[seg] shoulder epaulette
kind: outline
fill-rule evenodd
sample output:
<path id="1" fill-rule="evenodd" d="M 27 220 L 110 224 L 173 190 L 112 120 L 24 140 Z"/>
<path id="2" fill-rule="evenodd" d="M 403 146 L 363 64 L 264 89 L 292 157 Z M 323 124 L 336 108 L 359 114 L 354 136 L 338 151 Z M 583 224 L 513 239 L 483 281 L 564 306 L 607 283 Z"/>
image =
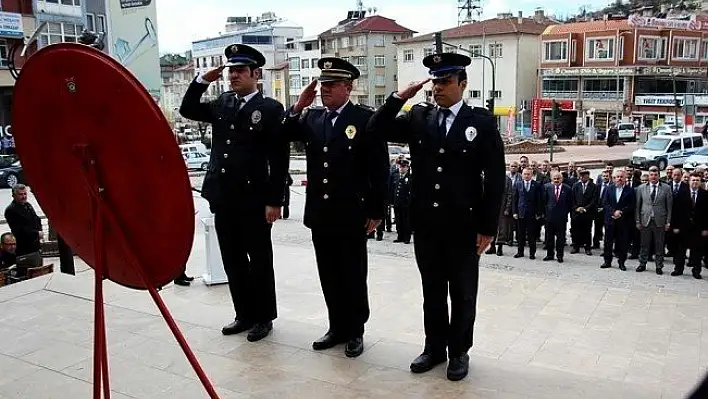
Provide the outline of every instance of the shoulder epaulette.
<path id="1" fill-rule="evenodd" d="M 472 108 L 473 113 L 481 115 L 489 116 L 493 116 L 493 115 L 487 108 L 479 107 L 475 107 L 477 106 L 473 107 Z"/>
<path id="2" fill-rule="evenodd" d="M 362 109 L 369 111 L 375 112 L 376 109 L 373 107 L 366 105 L 362 104 L 358 103 L 360 104 L 356 104 L 356 106 Z"/>
<path id="3" fill-rule="evenodd" d="M 427 108 L 434 107 L 434 104 L 427 102 L 423 101 L 414 105 L 413 107 L 420 107 Z"/>

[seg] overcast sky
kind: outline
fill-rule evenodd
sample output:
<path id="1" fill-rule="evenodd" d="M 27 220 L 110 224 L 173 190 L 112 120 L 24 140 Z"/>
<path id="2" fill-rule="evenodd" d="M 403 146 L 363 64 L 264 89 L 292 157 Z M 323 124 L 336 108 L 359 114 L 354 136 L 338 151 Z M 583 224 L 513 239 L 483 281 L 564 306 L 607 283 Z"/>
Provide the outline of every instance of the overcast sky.
<path id="1" fill-rule="evenodd" d="M 191 49 L 191 41 L 215 36 L 224 29 L 226 16 L 260 16 L 263 12 L 272 11 L 278 16 L 303 27 L 305 36 L 315 35 L 335 25 L 337 21 L 345 18 L 347 11 L 356 7 L 356 0 L 339 0 L 328 3 L 321 0 L 267 0 L 252 2 L 241 0 L 163 0 L 157 2 L 159 44 L 161 53 L 173 52 L 180 53 Z M 426 33 L 452 27 L 457 24 L 457 0 L 364 0 L 364 8 L 377 7 L 377 14 L 394 19 L 401 25 L 420 33 Z M 523 11 L 525 15 L 530 15 L 537 6 L 542 5 L 546 13 L 564 16 L 575 14 L 582 4 L 596 9 L 607 4 L 610 0 L 581 0 L 577 2 L 565 0 L 482 0 L 484 12 L 483 17 L 493 17 L 500 12 L 512 12 L 515 16 L 518 11 Z"/>

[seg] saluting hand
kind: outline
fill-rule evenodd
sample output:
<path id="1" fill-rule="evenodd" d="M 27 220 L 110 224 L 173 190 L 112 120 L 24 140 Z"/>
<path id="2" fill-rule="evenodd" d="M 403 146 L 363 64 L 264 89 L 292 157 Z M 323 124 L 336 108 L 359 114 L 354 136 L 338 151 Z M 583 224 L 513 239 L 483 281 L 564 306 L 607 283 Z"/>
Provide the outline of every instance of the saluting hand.
<path id="1" fill-rule="evenodd" d="M 272 224 L 281 217 L 281 207 L 266 206 L 265 216 L 267 221 L 270 224 Z"/>
<path id="2" fill-rule="evenodd" d="M 298 100 L 293 109 L 294 113 L 299 113 L 304 109 L 308 107 L 313 103 L 315 99 L 317 94 L 316 87 L 318 82 L 316 78 L 304 88 L 299 97 Z"/>
<path id="3" fill-rule="evenodd" d="M 221 78 L 223 70 L 224 70 L 225 66 L 222 65 L 222 66 L 212 69 L 207 72 L 203 75 L 202 74 L 202 79 L 209 82 L 213 82 Z"/>
<path id="4" fill-rule="evenodd" d="M 407 100 L 415 96 L 420 89 L 427 83 L 432 79 L 429 78 L 422 81 L 412 83 L 406 88 L 397 92 L 397 96 L 404 100 Z"/>

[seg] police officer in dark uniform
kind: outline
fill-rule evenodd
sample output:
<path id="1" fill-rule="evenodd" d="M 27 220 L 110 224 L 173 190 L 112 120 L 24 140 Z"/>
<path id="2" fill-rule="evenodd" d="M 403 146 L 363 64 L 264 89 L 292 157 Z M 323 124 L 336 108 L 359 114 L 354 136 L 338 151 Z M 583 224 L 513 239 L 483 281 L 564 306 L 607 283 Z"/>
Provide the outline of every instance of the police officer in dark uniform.
<path id="1" fill-rule="evenodd" d="M 470 58 L 460 54 L 445 53 L 426 56 L 422 63 L 430 70 L 431 78 L 414 84 L 390 96 L 370 121 L 369 130 L 393 142 L 407 142 L 410 146 L 412 168 L 412 190 L 411 221 L 415 236 L 415 254 L 422 280 L 424 302 L 425 350 L 409 366 L 414 373 L 426 372 L 449 358 L 447 378 L 454 381 L 463 379 L 468 374 L 469 362 L 468 351 L 472 346 L 478 284 L 478 272 L 480 255 L 489 245 L 496 233 L 505 179 L 505 166 L 503 146 L 493 115 L 486 109 L 467 106 L 462 99 L 467 83 L 466 66 L 470 64 Z M 427 103 L 415 104 L 407 115 L 396 117 L 403 104 L 411 98 L 431 79 L 437 106 Z M 451 304 L 451 318 L 448 317 L 448 291 Z"/>
<path id="2" fill-rule="evenodd" d="M 393 195 L 393 203 L 396 220 L 396 228 L 398 236 L 394 242 L 398 243 L 402 242 L 406 244 L 410 244 L 411 237 L 412 233 L 410 223 L 411 180 L 410 171 L 410 163 L 407 159 L 400 162 L 400 170 L 397 177 Z"/>
<path id="3" fill-rule="evenodd" d="M 181 115 L 191 120 L 212 123 L 213 133 L 211 157 L 202 188 L 202 196 L 208 201 L 215 218 L 215 228 L 236 314 L 236 319 L 221 330 L 224 336 L 249 331 L 247 339 L 253 342 L 266 337 L 272 329 L 272 322 L 277 316 L 271 233 L 271 226 L 280 216 L 284 195 L 289 158 L 289 146 L 282 133 L 282 105 L 275 100 L 263 97 L 256 87 L 265 58 L 255 49 L 246 45 L 236 44 L 225 48 L 226 64 L 197 77 L 189 86 L 180 109 Z M 223 68 L 227 68 L 232 91 L 226 92 L 213 101 L 199 102 L 211 82 L 221 79 Z"/>
<path id="4" fill-rule="evenodd" d="M 313 343 L 314 350 L 328 349 L 345 342 L 345 356 L 354 357 L 362 354 L 364 326 L 370 315 L 367 287 L 367 235 L 374 231 L 384 216 L 389 163 L 386 143 L 380 135 L 369 134 L 365 129 L 373 111 L 370 107 L 352 104 L 349 100 L 353 81 L 361 74 L 350 62 L 337 58 L 322 58 L 317 62 L 322 74 L 304 89 L 296 104 L 286 112 L 283 122 L 285 134 L 292 141 L 304 141 L 306 148 L 308 182 L 303 223 L 311 230 L 319 276 L 328 310 L 329 330 L 325 335 Z M 321 83 L 321 97 L 324 107 L 310 107 L 316 96 L 317 81 Z"/>

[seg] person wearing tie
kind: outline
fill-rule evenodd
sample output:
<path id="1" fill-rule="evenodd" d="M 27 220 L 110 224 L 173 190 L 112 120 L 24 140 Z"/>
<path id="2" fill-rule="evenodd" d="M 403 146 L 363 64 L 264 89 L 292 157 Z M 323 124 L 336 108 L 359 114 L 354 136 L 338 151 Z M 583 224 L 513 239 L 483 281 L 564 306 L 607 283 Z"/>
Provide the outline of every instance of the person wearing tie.
<path id="1" fill-rule="evenodd" d="M 597 187 L 598 196 L 596 199 L 597 212 L 595 213 L 593 222 L 594 226 L 593 241 L 593 249 L 600 249 L 600 244 L 603 240 L 603 234 L 605 218 L 604 211 L 603 200 L 606 190 L 611 183 L 610 179 L 611 173 L 609 170 L 604 170 L 598 178 Z"/>
<path id="2" fill-rule="evenodd" d="M 542 212 L 540 183 L 532 179 L 532 168 L 525 168 L 522 172 L 522 180 L 516 184 L 513 191 L 512 204 L 512 211 L 513 217 L 517 223 L 518 241 L 518 250 L 514 257 L 519 258 L 523 257 L 526 243 L 528 242 L 530 259 L 535 259 L 536 247 L 536 224 Z"/>
<path id="3" fill-rule="evenodd" d="M 571 254 L 579 253 L 580 247 L 583 247 L 586 255 L 592 255 L 591 246 L 592 248 L 592 224 L 594 216 L 597 212 L 597 206 L 598 192 L 597 187 L 590 178 L 590 170 L 581 170 L 579 173 L 579 181 L 575 183 L 572 189 L 571 228 L 571 234 L 573 246 Z"/>
<path id="4" fill-rule="evenodd" d="M 272 224 L 281 217 L 289 158 L 289 146 L 283 135 L 281 123 L 283 107 L 277 100 L 264 97 L 257 88 L 265 58 L 258 50 L 246 45 L 234 44 L 224 49 L 227 63 L 198 76 L 189 86 L 181 104 L 180 113 L 185 118 L 212 124 L 214 131 L 209 165 L 202 187 L 202 196 L 207 200 L 214 215 L 215 228 L 236 314 L 236 319 L 221 330 L 225 336 L 249 331 L 247 341 L 257 341 L 267 336 L 273 328 L 272 322 L 277 316 L 271 233 Z M 222 79 L 224 68 L 228 68 L 228 76 L 232 90 L 209 102 L 201 102 L 201 97 L 209 87 L 210 83 Z"/>
<path id="5" fill-rule="evenodd" d="M 649 171 L 647 183 L 637 188 L 636 192 L 635 223 L 641 234 L 641 243 L 639 259 L 639 265 L 635 271 L 642 272 L 646 270 L 646 266 L 653 243 L 655 255 L 656 274 L 663 275 L 664 244 L 665 231 L 670 230 L 673 207 L 673 196 L 669 186 L 659 181 L 659 169 L 653 165 Z"/>
<path id="6" fill-rule="evenodd" d="M 561 172 L 557 171 L 552 173 L 552 181 L 546 185 L 543 197 L 545 205 L 547 241 L 546 245 L 547 255 L 543 260 L 546 261 L 557 259 L 558 263 L 564 263 L 564 249 L 566 242 L 566 235 L 568 216 L 572 205 L 571 188 L 567 185 L 562 183 L 563 177 Z"/>
<path id="7" fill-rule="evenodd" d="M 617 257 L 620 270 L 626 271 L 625 264 L 627 257 L 630 235 L 635 228 L 633 215 L 636 204 L 634 190 L 626 185 L 626 171 L 618 169 L 613 172 L 614 184 L 608 186 L 605 192 L 603 199 L 605 218 L 605 238 L 603 252 L 604 261 L 600 268 L 610 268 L 614 253 Z"/>
<path id="8" fill-rule="evenodd" d="M 688 244 L 689 255 L 688 266 L 692 268 L 692 274 L 695 279 L 701 279 L 701 261 L 708 245 L 708 191 L 702 188 L 702 178 L 701 173 L 695 172 L 690 175 L 689 199 L 688 225 L 685 237 Z M 680 275 L 684 268 L 679 269 L 676 265 L 676 270 L 672 275 Z M 685 255 L 685 249 L 679 248 L 678 251 L 683 251 L 681 255 Z"/>
<path id="9" fill-rule="evenodd" d="M 360 70 L 342 58 L 326 57 L 317 61 L 322 74 L 304 89 L 295 105 L 286 112 L 283 120 L 284 132 L 290 141 L 303 141 L 306 146 L 308 184 L 303 222 L 311 231 L 319 276 L 328 312 L 329 328 L 325 335 L 313 342 L 313 350 L 324 350 L 344 343 L 346 357 L 358 357 L 364 350 L 364 327 L 370 316 L 367 282 L 368 265 L 367 258 L 367 236 L 373 233 L 384 217 L 390 172 L 387 147 L 383 137 L 367 132 L 366 127 L 374 111 L 369 107 L 350 102 L 353 83 L 360 75 Z M 310 107 L 317 95 L 316 88 L 319 81 L 323 107 Z"/>
<path id="10" fill-rule="evenodd" d="M 690 199 L 689 188 L 689 184 L 682 182 L 683 170 L 675 167 L 672 171 L 671 179 L 666 183 L 671 189 L 673 199 L 672 206 L 672 216 L 671 227 L 666 234 L 666 246 L 667 248 L 666 257 L 673 257 L 675 268 L 672 275 L 679 275 L 683 272 L 683 268 L 685 264 L 685 257 L 680 255 L 681 253 L 685 254 L 687 248 L 685 234 L 689 221 Z M 673 274 L 680 270 L 680 274 Z"/>
<path id="11" fill-rule="evenodd" d="M 413 169 L 411 217 L 415 237 L 414 250 L 422 281 L 425 340 L 424 351 L 409 365 L 413 373 L 427 372 L 448 359 L 447 378 L 457 382 L 467 376 L 469 369 L 469 350 L 472 346 L 478 287 L 480 255 L 487 249 L 496 233 L 506 176 L 503 144 L 493 115 L 487 109 L 467 106 L 462 98 L 468 86 L 466 68 L 472 62 L 469 57 L 452 52 L 426 56 L 422 62 L 429 70 L 431 78 L 410 85 L 389 96 L 370 121 L 370 129 L 390 141 L 409 144 Z M 414 97 L 430 79 L 435 105 L 424 102 L 413 105 L 408 113 L 396 117 L 406 101 Z M 451 311 L 448 311 L 448 294 Z"/>

